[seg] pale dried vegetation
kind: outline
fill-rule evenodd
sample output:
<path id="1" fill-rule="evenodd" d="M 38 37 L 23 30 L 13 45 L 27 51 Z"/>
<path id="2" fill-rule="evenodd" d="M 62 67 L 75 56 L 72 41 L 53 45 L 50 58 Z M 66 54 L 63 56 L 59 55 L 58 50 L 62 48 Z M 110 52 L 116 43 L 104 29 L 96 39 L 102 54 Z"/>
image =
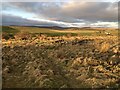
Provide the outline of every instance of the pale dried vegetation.
<path id="1" fill-rule="evenodd" d="M 11 39 L 7 40 L 1 39 L 3 40 L 2 44 L 3 44 L 2 48 L 3 74 L 3 87 L 15 87 L 40 88 L 120 88 L 120 58 L 119 54 L 120 54 L 118 41 L 117 36 L 107 36 L 103 37 L 99 36 L 94 37 L 90 36 L 75 36 L 67 35 L 69 36 L 50 37 L 43 35 L 37 35 L 33 37 L 24 37 L 24 34 L 21 34 L 20 33 L 19 37 L 16 36 L 17 39 Z M 22 36 L 23 35 L 24 38 L 21 38 Z M 29 36 L 28 33 L 27 36 Z"/>

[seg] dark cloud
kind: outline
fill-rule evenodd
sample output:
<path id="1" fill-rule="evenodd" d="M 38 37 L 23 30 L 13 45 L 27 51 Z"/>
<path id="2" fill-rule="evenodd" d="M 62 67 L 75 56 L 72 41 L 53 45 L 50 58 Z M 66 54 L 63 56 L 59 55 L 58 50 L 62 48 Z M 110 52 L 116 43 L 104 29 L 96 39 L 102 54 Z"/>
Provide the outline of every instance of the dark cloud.
<path id="1" fill-rule="evenodd" d="M 50 25 L 55 26 L 56 24 L 55 23 L 42 21 L 43 22 L 31 20 L 23 18 L 16 16 L 9 15 L 3 14 L 2 17 L 2 24 L 5 25 L 19 25 L 30 26 L 39 25 L 43 25 L 52 26 Z"/>
<path id="2" fill-rule="evenodd" d="M 47 20 L 43 19 L 38 21 L 32 19 L 28 19 L 16 16 L 15 16 L 8 14 L 2 14 L 2 25 L 15 25 L 28 26 L 55 26 L 68 27 L 70 26 L 71 28 L 72 24 L 73 23 L 67 23 L 59 21 L 55 21 Z"/>
<path id="3" fill-rule="evenodd" d="M 64 11 L 64 15 L 68 16 L 68 15 L 75 18 L 83 19 L 87 21 L 92 21 L 90 22 L 95 21 L 107 21 L 112 22 L 117 20 L 117 12 L 118 12 L 116 8 L 117 6 L 117 5 L 113 7 L 113 4 L 112 3 L 104 2 L 90 2 L 78 3 L 74 2 L 76 3 L 66 5 L 65 7 L 64 5 L 63 13 Z"/>
<path id="4" fill-rule="evenodd" d="M 5 25 L 30 25 L 34 22 L 32 21 L 31 23 L 31 21 L 17 16 L 7 15 L 3 14 L 2 17 L 2 24 Z"/>
<path id="5" fill-rule="evenodd" d="M 37 16 L 41 16 L 41 15 L 48 19 L 53 19 L 53 18 L 58 21 L 64 21 L 69 22 L 73 23 L 71 22 L 76 22 L 78 18 L 79 19 L 84 19 L 84 20 L 93 22 L 98 21 L 108 21 L 110 22 L 117 21 L 118 17 L 117 15 L 118 11 L 117 7 L 118 7 L 117 3 L 103 2 L 74 2 L 70 3 L 64 2 L 34 2 L 36 3 L 32 2 L 20 2 L 22 3 L 18 2 L 11 2 L 13 3 L 8 3 L 11 5 L 21 9 L 27 12 L 35 13 Z"/>
<path id="6" fill-rule="evenodd" d="M 40 21 L 32 20 L 24 18 L 23 18 L 16 16 L 5 14 L 3 14 L 2 17 L 2 25 L 14 25 L 29 26 L 38 26 L 36 25 L 41 26 L 54 26 L 69 27 L 79 27 L 84 26 L 82 27 L 90 26 L 95 27 L 99 26 L 100 27 L 105 27 L 103 26 L 109 27 L 114 26 L 112 27 L 117 27 L 117 22 L 116 24 L 113 22 L 104 22 L 106 23 L 102 22 L 99 22 L 93 23 L 86 21 L 81 21 L 81 23 L 77 22 L 79 23 L 68 23 L 55 21 L 45 20 Z"/>
<path id="7" fill-rule="evenodd" d="M 68 23 L 72 25 L 77 25 L 74 23 L 86 23 L 86 25 L 90 25 L 92 23 L 97 23 L 98 21 L 105 22 L 117 22 L 118 18 L 118 5 L 117 3 L 105 2 L 13 2 L 9 3 L 3 3 L 3 11 L 6 10 L 8 10 L 14 8 L 19 10 L 20 9 L 26 12 L 35 14 L 38 18 L 44 17 L 47 20 L 55 21 L 56 22 L 52 22 L 42 21 L 43 22 L 38 21 L 30 20 L 23 18 L 15 16 L 9 15 L 3 15 L 3 24 L 11 24 L 28 25 L 60 25 L 64 25 L 66 26 Z M 61 22 L 63 23 L 58 23 Z M 66 22 L 67 24 L 65 24 Z"/>

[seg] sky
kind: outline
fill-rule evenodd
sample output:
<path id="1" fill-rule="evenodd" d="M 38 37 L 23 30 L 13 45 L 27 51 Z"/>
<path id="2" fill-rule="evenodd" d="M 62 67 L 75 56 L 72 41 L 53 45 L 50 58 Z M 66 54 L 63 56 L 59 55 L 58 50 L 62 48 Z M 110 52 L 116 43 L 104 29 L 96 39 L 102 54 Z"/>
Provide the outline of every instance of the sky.
<path id="1" fill-rule="evenodd" d="M 53 2 L 2 2 L 2 24 L 5 25 L 15 25 L 34 26 L 51 26 L 70 27 L 116 27 L 117 29 L 118 25 L 118 2 L 113 2 L 116 0 L 108 0 L 108 2 L 87 2 L 80 0 L 82 1 L 68 0 L 64 1 L 56 0 Z"/>

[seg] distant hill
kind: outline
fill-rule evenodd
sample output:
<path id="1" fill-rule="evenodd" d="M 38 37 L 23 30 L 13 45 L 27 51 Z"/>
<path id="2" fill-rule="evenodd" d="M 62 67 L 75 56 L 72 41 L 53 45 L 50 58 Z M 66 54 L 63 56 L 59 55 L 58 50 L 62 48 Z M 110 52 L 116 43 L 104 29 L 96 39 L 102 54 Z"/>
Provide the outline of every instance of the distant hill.
<path id="1" fill-rule="evenodd" d="M 61 30 L 68 29 L 68 27 L 64 27 L 56 26 L 29 26 L 32 27 L 36 27 L 41 28 L 45 28 L 57 30 Z"/>
<path id="2" fill-rule="evenodd" d="M 98 27 L 67 27 L 53 26 L 42 26 L 38 25 L 34 26 L 21 26 L 11 25 L 9 26 L 16 27 L 30 27 L 43 28 L 57 30 L 65 30 L 69 29 L 76 30 L 103 30 L 110 29 L 108 30 L 115 29 L 117 28 L 112 28 Z"/>
<path id="3" fill-rule="evenodd" d="M 2 28 L 2 32 L 8 33 L 12 33 L 14 34 L 20 32 L 24 32 L 35 33 L 50 34 L 54 35 L 54 36 L 59 34 L 60 35 L 71 33 L 74 34 L 78 34 L 82 36 L 88 35 L 86 36 L 97 35 L 107 35 L 103 32 L 108 32 L 112 34 L 110 35 L 118 35 L 118 30 L 114 28 L 100 28 L 96 27 L 98 28 L 86 27 L 80 27 L 82 28 L 78 27 L 66 27 L 52 26 L 1 26 Z M 102 34 L 101 32 L 102 30 Z"/>
<path id="4" fill-rule="evenodd" d="M 17 33 L 21 31 L 19 30 L 18 30 L 9 26 L 1 26 L 2 28 L 2 32 L 9 33 Z"/>

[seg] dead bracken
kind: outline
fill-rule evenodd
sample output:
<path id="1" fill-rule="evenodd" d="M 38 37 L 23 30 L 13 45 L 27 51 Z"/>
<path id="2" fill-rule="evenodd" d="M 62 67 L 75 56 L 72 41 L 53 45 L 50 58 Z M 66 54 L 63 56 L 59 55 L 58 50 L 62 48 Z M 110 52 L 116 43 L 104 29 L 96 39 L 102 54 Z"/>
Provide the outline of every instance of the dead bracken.
<path id="1" fill-rule="evenodd" d="M 77 36 L 57 37 L 48 37 L 44 35 L 38 37 L 30 39 L 21 39 L 15 40 L 17 39 L 5 40 L 4 39 L 2 49 L 3 71 L 3 87 L 20 87 L 41 88 L 92 88 L 119 88 L 120 86 L 119 79 L 120 81 L 120 51 L 118 50 L 119 44 L 116 36 L 107 36 L 103 37 L 99 36 L 93 37 L 92 36 L 86 37 Z M 20 34 L 20 36 L 25 36 L 22 34 Z M 16 38 L 20 38 L 18 37 L 16 36 Z M 27 36 L 29 36 L 28 33 Z"/>

